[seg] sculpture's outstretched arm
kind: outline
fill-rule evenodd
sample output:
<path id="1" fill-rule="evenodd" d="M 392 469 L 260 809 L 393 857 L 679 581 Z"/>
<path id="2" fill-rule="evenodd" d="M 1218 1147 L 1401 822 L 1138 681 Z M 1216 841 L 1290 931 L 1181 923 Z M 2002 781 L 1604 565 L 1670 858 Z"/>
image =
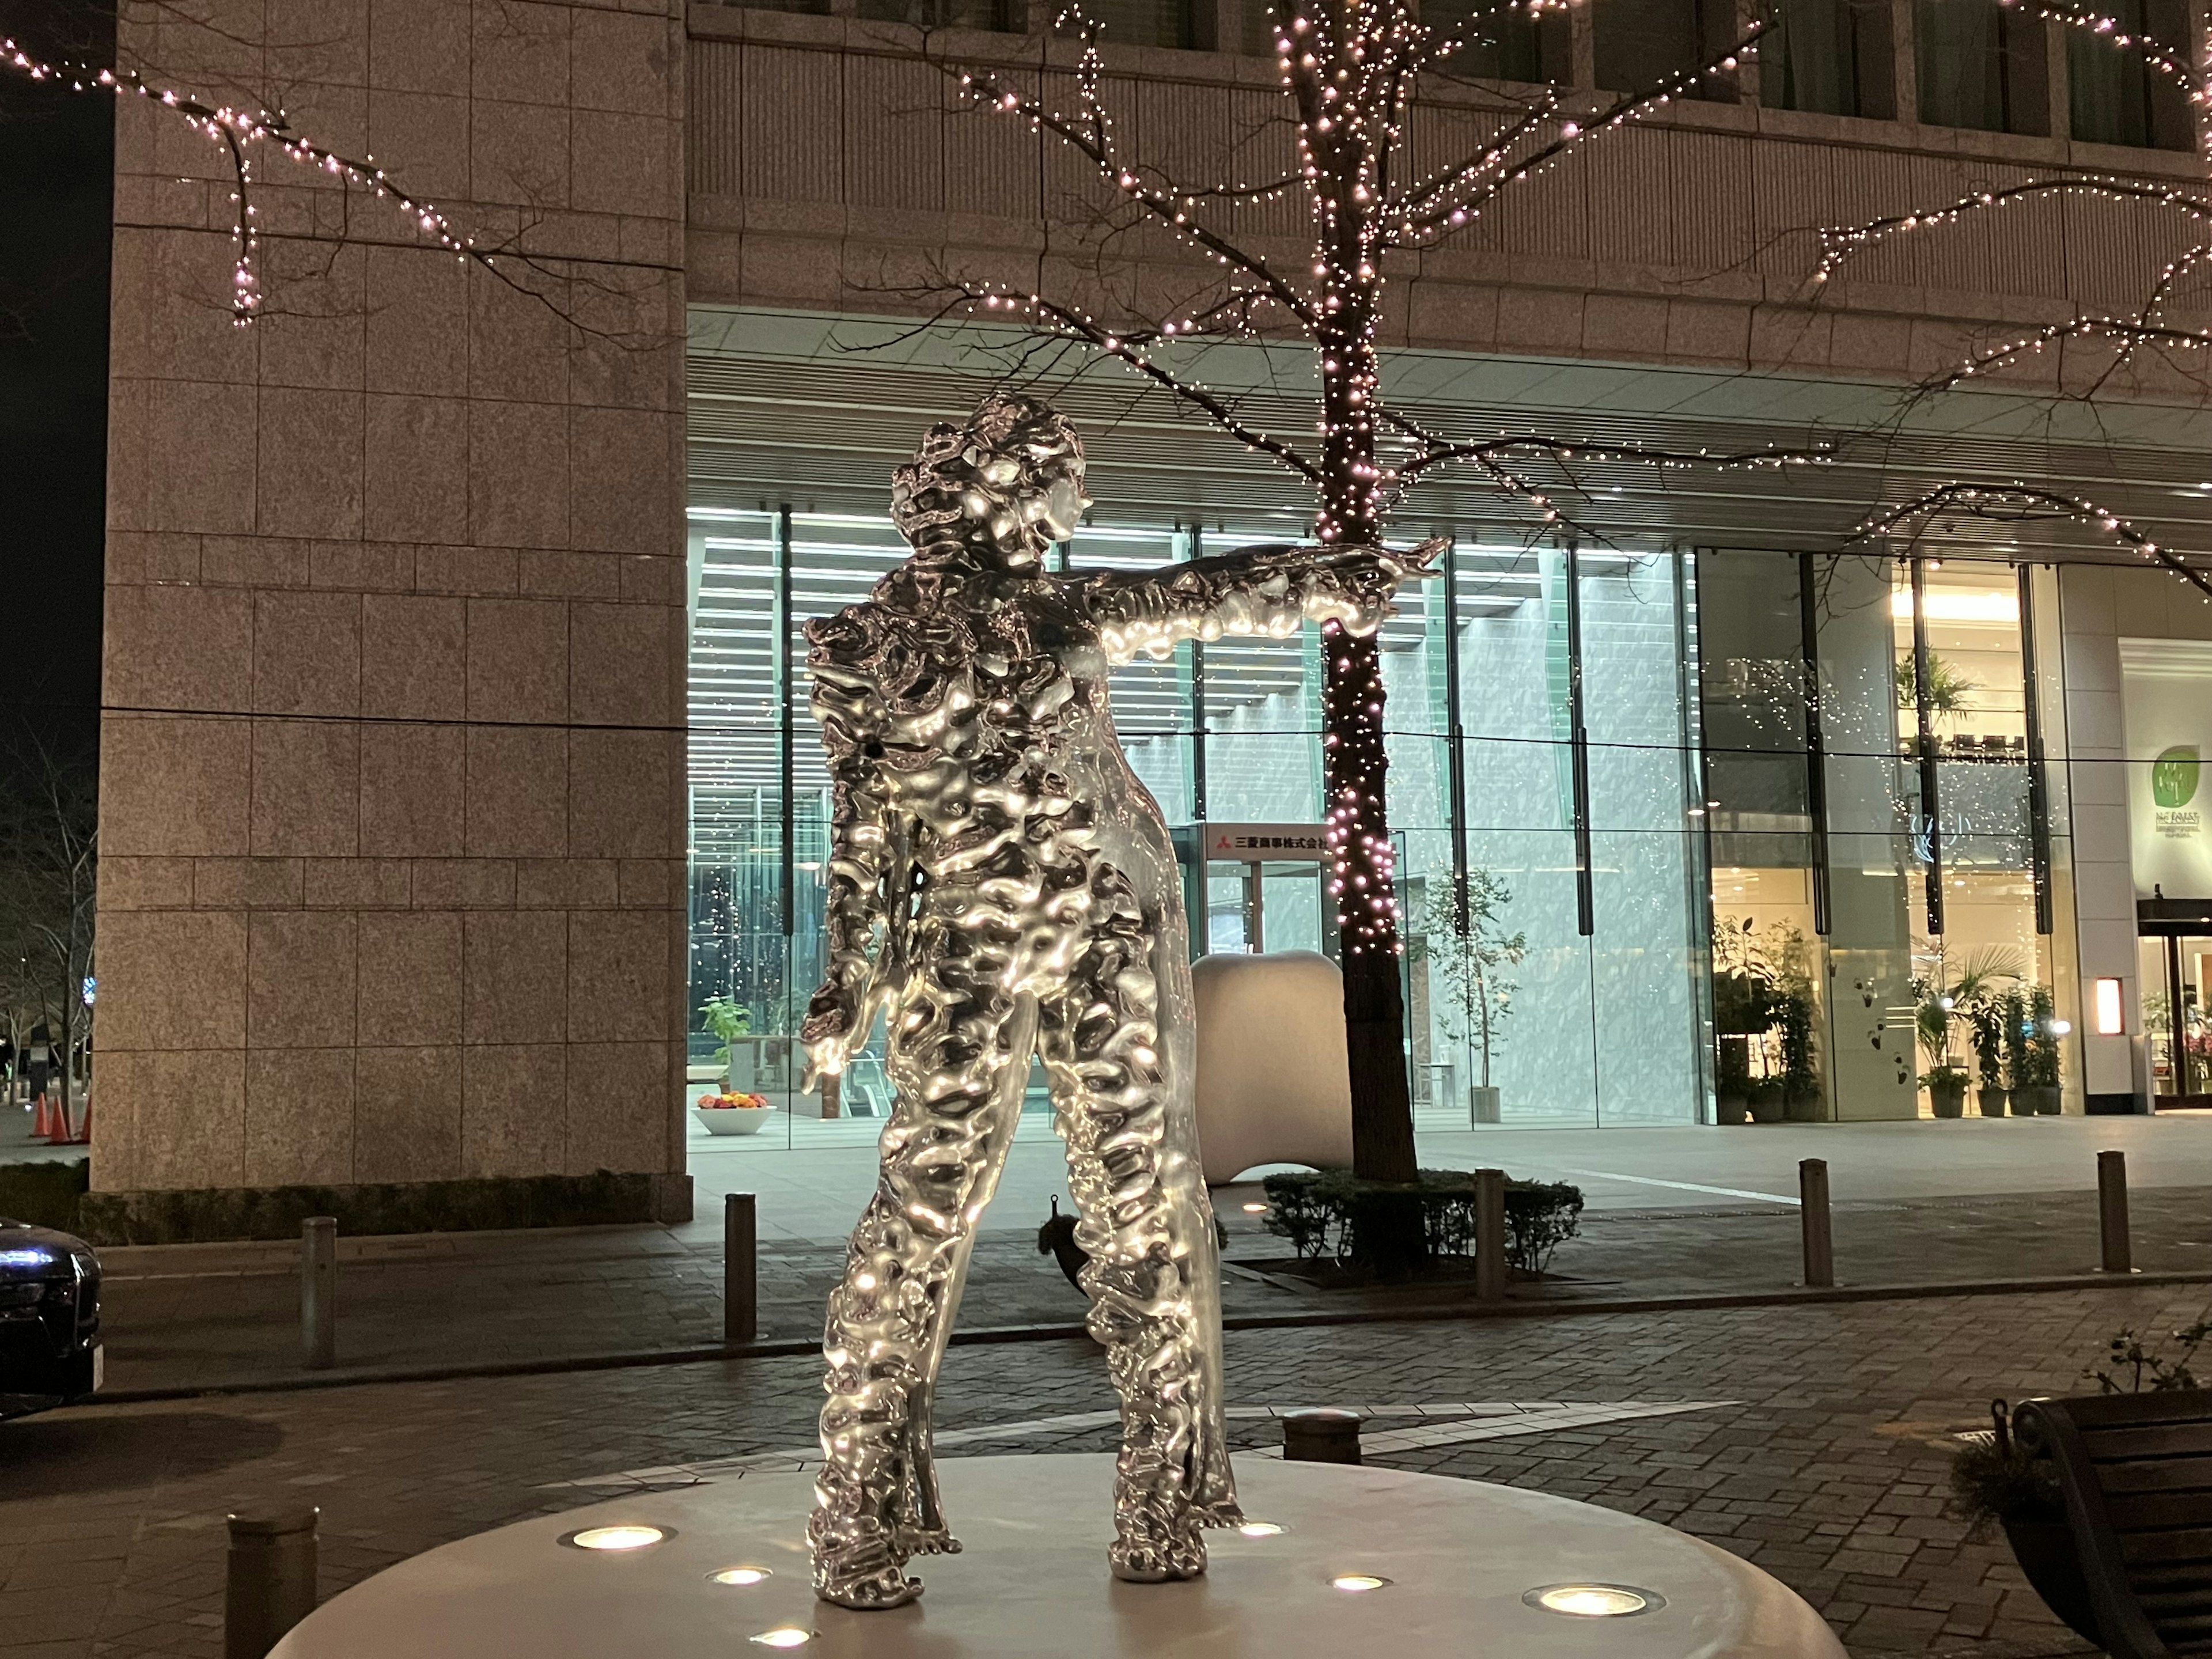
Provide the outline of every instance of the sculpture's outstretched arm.
<path id="1" fill-rule="evenodd" d="M 1288 637 L 1306 620 L 1339 620 L 1357 635 L 1378 628 L 1401 582 L 1425 575 L 1444 544 L 1437 539 L 1401 555 L 1383 550 L 1267 544 L 1146 572 L 1102 572 L 1087 579 L 1082 601 L 1109 662 L 1126 663 L 1141 651 L 1163 657 L 1182 640 L 1212 641 L 1227 635 Z"/>
<path id="2" fill-rule="evenodd" d="M 840 1073 L 852 1053 L 866 1041 L 896 948 L 899 930 L 892 888 L 899 884 L 904 861 L 894 813 L 877 782 L 878 773 L 851 716 L 870 692 L 866 682 L 817 660 L 814 712 L 821 720 L 833 779 L 830 854 L 826 869 L 824 980 L 811 997 L 800 1032 L 811 1078 Z M 885 923 L 886 937 L 881 950 L 872 950 L 878 922 Z"/>

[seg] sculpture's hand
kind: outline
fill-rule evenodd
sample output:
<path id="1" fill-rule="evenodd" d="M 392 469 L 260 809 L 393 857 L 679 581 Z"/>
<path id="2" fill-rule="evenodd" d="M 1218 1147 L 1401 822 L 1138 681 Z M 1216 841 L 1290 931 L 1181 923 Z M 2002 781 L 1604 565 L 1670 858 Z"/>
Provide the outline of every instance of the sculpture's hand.
<path id="1" fill-rule="evenodd" d="M 1396 583 L 1423 580 L 1439 574 L 1437 562 L 1450 544 L 1449 538 L 1438 537 L 1425 540 L 1401 556 L 1385 551 L 1379 562 Z"/>
<path id="2" fill-rule="evenodd" d="M 805 1061 L 800 1087 L 802 1092 L 815 1092 L 823 1078 L 839 1076 L 865 1036 L 854 1036 L 860 1024 L 859 1002 L 848 988 L 831 982 L 821 988 L 813 997 L 800 1030 Z"/>

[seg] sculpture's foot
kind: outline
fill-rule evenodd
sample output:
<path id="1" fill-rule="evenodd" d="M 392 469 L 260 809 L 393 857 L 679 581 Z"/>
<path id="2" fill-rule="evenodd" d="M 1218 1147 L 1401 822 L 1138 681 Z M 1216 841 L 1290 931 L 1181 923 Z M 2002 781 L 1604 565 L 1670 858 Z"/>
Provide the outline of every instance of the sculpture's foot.
<path id="1" fill-rule="evenodd" d="M 862 1611 L 882 1610 L 903 1606 L 919 1598 L 925 1588 L 921 1579 L 907 1576 L 900 1567 L 892 1565 L 864 1575 L 849 1577 L 817 1572 L 816 1592 L 818 1599 L 847 1608 Z"/>
<path id="2" fill-rule="evenodd" d="M 902 1523 L 894 1528 L 893 1547 L 904 1557 L 927 1554 L 951 1554 L 962 1553 L 962 1543 L 945 1527 L 927 1528 Z"/>
<path id="3" fill-rule="evenodd" d="M 1118 1538 L 1109 1548 L 1109 1564 L 1114 1577 L 1129 1583 L 1158 1583 L 1189 1580 L 1205 1574 L 1208 1557 L 1201 1534 L 1191 1522 L 1172 1522 L 1142 1514 L 1124 1518 Z"/>

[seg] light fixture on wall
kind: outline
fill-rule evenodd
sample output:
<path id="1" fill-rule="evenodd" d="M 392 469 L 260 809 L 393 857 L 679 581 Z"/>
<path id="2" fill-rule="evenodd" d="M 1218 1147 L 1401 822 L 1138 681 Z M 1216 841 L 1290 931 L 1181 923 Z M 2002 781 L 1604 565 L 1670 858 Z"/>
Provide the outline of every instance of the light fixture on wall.
<path id="1" fill-rule="evenodd" d="M 2101 1036 L 2125 1035 L 2124 1007 L 2121 979 L 2115 977 L 2100 977 L 2094 981 L 2094 1032 Z"/>

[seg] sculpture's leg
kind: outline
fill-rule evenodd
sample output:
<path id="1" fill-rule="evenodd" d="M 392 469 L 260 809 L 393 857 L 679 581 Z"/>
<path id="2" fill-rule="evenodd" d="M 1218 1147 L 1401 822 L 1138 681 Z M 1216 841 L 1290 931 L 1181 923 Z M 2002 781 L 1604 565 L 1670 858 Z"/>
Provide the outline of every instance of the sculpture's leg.
<path id="1" fill-rule="evenodd" d="M 1208 1322 L 1219 1273 L 1212 1217 L 1196 1159 L 1188 1085 L 1177 1088 L 1157 1024 L 1158 987 L 1152 965 L 1152 938 L 1134 898 L 1110 872 L 1101 872 L 1097 919 L 1065 992 L 1047 1005 L 1039 1038 L 1068 1153 L 1071 1191 L 1080 1212 L 1077 1239 L 1091 1259 L 1080 1277 L 1092 1304 L 1089 1329 L 1106 1347 L 1124 1419 L 1111 1565 L 1117 1577 L 1147 1582 L 1195 1577 L 1206 1566 L 1201 1528 L 1238 1521 L 1218 1401 L 1210 1398 Z"/>
<path id="2" fill-rule="evenodd" d="M 965 954 L 924 960 L 890 1014 L 885 1068 L 896 1090 L 896 1105 L 883 1135 L 879 1184 L 851 1239 L 845 1276 L 830 1297 L 824 1340 L 829 1399 L 819 1420 L 824 1462 L 810 1528 L 817 1593 L 826 1600 L 859 1608 L 896 1607 L 920 1595 L 921 1585 L 902 1571 L 910 1555 L 958 1550 L 942 1517 L 928 1440 L 934 1381 L 957 1307 L 977 1217 L 994 1190 L 1018 1119 L 1038 1017 L 1034 999 L 1008 997 L 999 988 L 1004 960 Z"/>

